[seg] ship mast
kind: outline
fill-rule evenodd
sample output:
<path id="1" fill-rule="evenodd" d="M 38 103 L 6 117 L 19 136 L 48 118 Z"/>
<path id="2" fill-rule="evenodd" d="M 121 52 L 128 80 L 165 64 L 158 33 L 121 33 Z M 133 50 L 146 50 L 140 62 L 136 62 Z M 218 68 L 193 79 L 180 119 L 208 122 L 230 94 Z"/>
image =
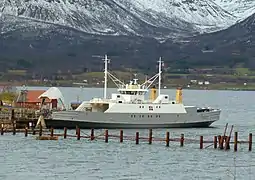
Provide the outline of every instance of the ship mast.
<path id="1" fill-rule="evenodd" d="M 159 96 L 161 92 L 160 93 L 161 87 L 161 79 L 162 65 L 163 62 L 161 57 L 160 57 L 158 62 L 159 64 L 159 65 L 158 69 L 159 67 L 158 71 L 159 71 L 158 75 L 159 79 L 158 86 L 158 96 Z"/>
<path id="2" fill-rule="evenodd" d="M 108 68 L 108 64 L 110 60 L 110 58 L 109 60 L 106 54 L 104 60 L 103 58 L 104 64 L 104 99 L 106 99 L 107 93 L 107 80 Z"/>

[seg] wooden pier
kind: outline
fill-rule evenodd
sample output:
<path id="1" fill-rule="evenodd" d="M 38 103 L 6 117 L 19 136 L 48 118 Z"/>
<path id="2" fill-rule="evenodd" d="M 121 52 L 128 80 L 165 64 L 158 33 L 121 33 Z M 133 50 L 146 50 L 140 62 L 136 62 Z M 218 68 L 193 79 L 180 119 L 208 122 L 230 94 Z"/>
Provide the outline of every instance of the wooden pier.
<path id="1" fill-rule="evenodd" d="M 17 133 L 24 133 L 25 138 L 30 134 L 35 135 L 37 140 L 58 140 L 60 136 L 64 139 L 71 138 L 76 138 L 77 140 L 86 139 L 92 141 L 97 140 L 101 140 L 107 143 L 112 140 L 117 140 L 121 143 L 124 143 L 126 141 L 132 141 L 137 145 L 141 143 L 148 143 L 150 146 L 154 142 L 159 142 L 163 144 L 167 147 L 176 145 L 177 142 L 181 148 L 186 144 L 197 144 L 199 149 L 206 149 L 210 147 L 214 149 L 224 150 L 227 151 L 231 149 L 231 145 L 233 145 L 233 150 L 236 152 L 238 149 L 238 144 L 248 144 L 248 151 L 252 151 L 252 133 L 249 133 L 247 140 L 238 140 L 238 132 L 234 132 L 234 139 L 235 140 L 231 141 L 231 134 L 233 129 L 232 125 L 229 136 L 226 136 L 226 127 L 223 135 L 216 135 L 209 139 L 205 140 L 203 135 L 198 138 L 187 138 L 183 133 L 178 137 L 171 137 L 171 133 L 167 131 L 165 134 L 165 137 L 157 137 L 153 136 L 153 130 L 149 128 L 148 136 L 144 137 L 145 136 L 140 136 L 140 132 L 135 132 L 134 136 L 128 135 L 124 135 L 124 131 L 120 130 L 118 134 L 115 133 L 111 134 L 107 128 L 104 132 L 96 135 L 94 129 L 91 129 L 89 134 L 84 132 L 77 126 L 75 134 L 68 134 L 68 129 L 64 127 L 63 133 L 54 133 L 54 128 L 48 129 L 43 129 L 42 126 L 39 126 L 39 129 L 27 129 L 29 128 L 21 129 L 7 129 L 1 128 L 1 135 L 4 135 L 6 133 L 11 133 L 14 135 Z"/>

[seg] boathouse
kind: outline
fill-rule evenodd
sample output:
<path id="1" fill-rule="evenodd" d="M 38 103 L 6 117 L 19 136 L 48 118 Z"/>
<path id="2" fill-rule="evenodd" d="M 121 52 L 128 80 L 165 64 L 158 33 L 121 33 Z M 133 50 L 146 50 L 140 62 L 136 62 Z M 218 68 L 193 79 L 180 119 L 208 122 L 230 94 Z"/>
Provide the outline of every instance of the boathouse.
<path id="1" fill-rule="evenodd" d="M 51 87 L 53 88 L 49 88 L 47 91 L 43 90 L 21 90 L 19 93 L 16 103 L 16 107 L 28 108 L 40 110 L 38 109 L 59 109 L 58 104 L 58 100 L 63 106 L 63 98 L 62 93 L 57 89 L 59 88 Z"/>

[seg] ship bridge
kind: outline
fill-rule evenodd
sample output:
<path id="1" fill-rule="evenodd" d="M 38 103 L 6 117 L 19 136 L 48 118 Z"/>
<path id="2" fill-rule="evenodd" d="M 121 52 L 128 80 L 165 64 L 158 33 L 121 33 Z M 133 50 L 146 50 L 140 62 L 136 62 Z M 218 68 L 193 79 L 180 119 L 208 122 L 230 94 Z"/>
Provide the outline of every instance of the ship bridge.
<path id="1" fill-rule="evenodd" d="M 133 79 L 133 81 L 131 80 L 129 84 L 124 85 L 120 86 L 120 87 L 118 90 L 119 93 L 116 93 L 112 94 L 112 100 L 116 100 L 118 103 L 131 102 L 138 102 L 140 103 L 145 100 L 144 99 L 145 94 L 148 92 L 147 88 L 143 85 L 138 84 L 137 81 L 139 79 Z"/>

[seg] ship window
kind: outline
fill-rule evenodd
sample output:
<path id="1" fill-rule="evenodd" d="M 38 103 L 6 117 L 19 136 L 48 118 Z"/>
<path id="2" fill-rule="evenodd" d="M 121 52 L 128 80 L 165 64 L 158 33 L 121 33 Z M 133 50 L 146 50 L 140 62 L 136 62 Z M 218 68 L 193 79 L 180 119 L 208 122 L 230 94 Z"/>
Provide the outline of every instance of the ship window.
<path id="1" fill-rule="evenodd" d="M 151 117 L 152 119 L 152 114 Z"/>
<path id="2" fill-rule="evenodd" d="M 157 116 L 160 118 L 160 115 Z"/>
<path id="3" fill-rule="evenodd" d="M 135 119 L 135 115 L 133 115 L 134 117 Z"/>
<path id="4" fill-rule="evenodd" d="M 156 115 L 156 119 L 158 116 L 159 115 Z"/>
<path id="5" fill-rule="evenodd" d="M 161 108 L 161 106 L 158 107 Z"/>
<path id="6" fill-rule="evenodd" d="M 172 104 L 175 104 L 175 102 L 172 102 Z"/>
<path id="7" fill-rule="evenodd" d="M 167 99 L 167 96 L 165 96 L 165 99 Z"/>
<path id="8" fill-rule="evenodd" d="M 117 95 L 117 98 L 120 98 L 120 95 Z"/>
<path id="9" fill-rule="evenodd" d="M 148 114 L 148 119 L 150 117 Z"/>
<path id="10" fill-rule="evenodd" d="M 145 115 L 142 115 L 142 119 L 144 116 Z"/>
<path id="11" fill-rule="evenodd" d="M 122 101 L 117 101 L 120 103 L 122 103 Z"/>
<path id="12" fill-rule="evenodd" d="M 133 115 L 131 115 L 131 118 L 133 118 Z"/>

